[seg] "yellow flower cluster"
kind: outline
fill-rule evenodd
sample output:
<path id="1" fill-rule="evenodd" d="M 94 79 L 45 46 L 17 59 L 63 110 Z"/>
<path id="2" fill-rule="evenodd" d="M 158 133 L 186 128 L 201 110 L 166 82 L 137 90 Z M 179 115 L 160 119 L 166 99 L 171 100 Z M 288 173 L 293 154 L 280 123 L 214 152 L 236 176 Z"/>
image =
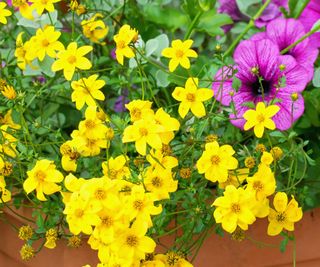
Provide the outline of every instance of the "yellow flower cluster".
<path id="1" fill-rule="evenodd" d="M 177 181 L 173 181 L 171 169 L 179 164 L 176 158 L 169 156 L 165 156 L 159 151 L 152 151 L 146 160 L 151 164 L 142 171 L 138 178 L 138 182 L 134 183 L 130 182 L 131 174 L 128 165 L 128 159 L 125 155 L 121 155 L 115 158 L 111 158 L 102 164 L 104 177 L 88 179 L 78 178 L 71 174 L 66 177 L 64 182 L 66 189 L 70 192 L 63 192 L 63 201 L 65 205 L 64 213 L 70 229 L 71 233 L 75 235 L 82 233 L 90 235 L 89 242 L 91 248 L 98 251 L 98 256 L 103 266 L 140 266 L 140 261 L 145 259 L 146 254 L 153 253 L 156 245 L 154 241 L 147 235 L 147 231 L 153 224 L 150 216 L 160 214 L 162 210 L 161 205 L 154 202 L 163 199 L 168 198 L 170 192 L 174 192 L 177 188 Z"/>
<path id="2" fill-rule="evenodd" d="M 232 234 L 238 228 L 243 230 L 247 230 L 249 225 L 253 224 L 257 218 L 261 218 L 268 217 L 269 221 L 268 234 L 273 235 L 279 234 L 283 228 L 290 231 L 294 231 L 294 222 L 299 221 L 302 217 L 302 211 L 293 197 L 289 204 L 286 193 L 278 192 L 275 196 L 273 201 L 275 210 L 269 206 L 269 197 L 275 193 L 276 186 L 276 182 L 273 171 L 271 170 L 270 165 L 274 159 L 271 153 L 267 152 L 263 152 L 256 172 L 249 176 L 249 169 L 237 169 L 237 159 L 230 157 L 234 152 L 226 145 L 219 147 L 216 142 L 207 144 L 204 154 L 199 160 L 197 165 L 199 172 L 204 173 L 204 166 L 208 167 L 206 174 L 207 179 L 212 178 L 211 176 L 217 174 L 220 179 L 209 179 L 213 181 L 219 180 L 219 187 L 226 189 L 222 196 L 218 197 L 212 205 L 216 207 L 214 213 L 214 217 L 217 223 L 221 223 L 224 230 Z M 208 154 L 207 145 L 216 146 L 215 153 Z M 229 170 L 234 168 L 234 172 Z M 221 177 L 227 177 L 225 178 L 221 180 Z M 217 148 L 220 148 L 219 153 Z"/>
<path id="3" fill-rule="evenodd" d="M 133 124 L 128 126 L 124 131 L 122 140 L 124 143 L 131 142 L 135 142 L 135 147 L 138 153 L 142 155 L 146 155 L 147 151 L 147 144 L 151 147 L 157 150 L 161 149 L 163 144 L 168 145 L 174 137 L 174 131 L 179 130 L 180 124 L 177 119 L 173 118 L 161 108 L 154 112 L 151 108 L 152 103 L 150 101 L 134 100 L 127 104 L 126 103 L 126 107 L 130 112 L 131 120 Z"/>
<path id="4" fill-rule="evenodd" d="M 109 29 L 102 20 L 97 18 L 103 18 L 103 14 L 97 13 L 89 19 L 87 20 L 83 20 L 81 23 L 83 30 L 83 35 L 89 39 L 93 42 L 95 43 L 106 44 L 103 42 L 101 43 L 100 40 L 104 38 L 107 34 Z"/>

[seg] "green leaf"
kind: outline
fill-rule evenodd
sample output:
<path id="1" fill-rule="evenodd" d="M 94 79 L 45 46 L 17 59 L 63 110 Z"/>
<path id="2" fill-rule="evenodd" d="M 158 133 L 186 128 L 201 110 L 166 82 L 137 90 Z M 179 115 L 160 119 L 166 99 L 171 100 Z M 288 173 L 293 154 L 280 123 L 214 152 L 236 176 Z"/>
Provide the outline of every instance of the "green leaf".
<path id="1" fill-rule="evenodd" d="M 289 239 L 286 235 L 282 241 L 281 240 L 280 246 L 280 250 L 282 253 L 285 252 Z"/>
<path id="2" fill-rule="evenodd" d="M 297 18 L 301 13 L 305 7 L 306 5 L 310 0 L 289 0 L 289 5 L 290 17 Z"/>
<path id="3" fill-rule="evenodd" d="M 155 78 L 156 76 L 157 85 L 161 87 L 167 87 L 169 85 L 170 81 L 168 79 L 169 75 L 161 70 L 158 70 L 156 73 Z"/>
<path id="4" fill-rule="evenodd" d="M 254 109 L 255 109 L 255 105 L 254 102 L 250 101 L 249 102 L 245 102 L 241 105 L 247 107 Z"/>
<path id="5" fill-rule="evenodd" d="M 320 86 L 320 67 L 316 68 L 316 69 L 314 73 L 314 76 L 312 82 L 314 86 L 319 88 Z"/>
<path id="6" fill-rule="evenodd" d="M 215 36 L 223 33 L 222 29 L 220 27 L 225 25 L 232 24 L 233 22 L 231 18 L 228 15 L 224 14 L 216 14 L 216 12 L 214 9 L 203 13 L 204 14 L 200 17 L 199 22 L 197 28 L 200 30 L 204 31 L 213 36 Z"/>
<path id="7" fill-rule="evenodd" d="M 153 4 L 149 4 L 144 6 L 144 11 L 145 19 L 152 22 L 162 25 L 168 28 L 169 29 L 174 30 L 188 24 L 188 16 L 177 9 L 170 7 L 163 8 L 158 5 Z"/>
<path id="8" fill-rule="evenodd" d="M 316 29 L 317 28 L 316 32 L 320 32 L 320 27 L 319 29 L 320 25 L 320 19 L 316 21 L 313 25 L 311 29 L 312 30 Z"/>
<path id="9" fill-rule="evenodd" d="M 217 0 L 198 0 L 198 3 L 201 8 L 205 11 L 207 11 L 214 8 L 216 1 Z"/>
<path id="10" fill-rule="evenodd" d="M 256 4 L 262 4 L 262 1 L 260 0 L 236 0 L 236 2 L 241 12 L 241 13 L 246 14 L 248 14 L 249 7 Z"/>
<path id="11" fill-rule="evenodd" d="M 236 90 L 237 93 L 238 90 L 241 86 L 241 80 L 236 77 L 233 77 L 232 84 L 232 88 Z"/>

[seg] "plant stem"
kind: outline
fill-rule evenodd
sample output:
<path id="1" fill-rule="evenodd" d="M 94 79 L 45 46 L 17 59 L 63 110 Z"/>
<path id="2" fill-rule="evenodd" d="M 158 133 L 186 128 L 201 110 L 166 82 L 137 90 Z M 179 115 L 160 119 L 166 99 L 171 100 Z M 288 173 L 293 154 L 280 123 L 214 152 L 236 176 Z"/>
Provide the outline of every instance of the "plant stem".
<path id="1" fill-rule="evenodd" d="M 203 13 L 203 11 L 199 11 L 195 17 L 194 18 L 189 27 L 187 32 L 184 37 L 184 41 L 185 40 L 189 39 L 190 35 L 191 35 L 192 31 L 197 24 L 200 18 Z"/>
<path id="2" fill-rule="evenodd" d="M 319 30 L 320 30 L 320 24 L 315 27 L 315 28 L 311 30 L 307 33 L 292 44 L 287 47 L 280 52 L 282 54 L 283 54 L 287 53 L 290 49 L 294 47 L 301 42 Z"/>
<path id="3" fill-rule="evenodd" d="M 225 57 L 231 53 L 234 49 L 236 46 L 247 32 L 254 26 L 254 21 L 259 18 L 263 11 L 264 11 L 271 1 L 272 0 L 267 0 L 261 7 L 258 11 L 250 20 L 248 24 L 244 30 L 233 42 L 229 47 L 225 53 L 224 53 L 223 57 Z"/>

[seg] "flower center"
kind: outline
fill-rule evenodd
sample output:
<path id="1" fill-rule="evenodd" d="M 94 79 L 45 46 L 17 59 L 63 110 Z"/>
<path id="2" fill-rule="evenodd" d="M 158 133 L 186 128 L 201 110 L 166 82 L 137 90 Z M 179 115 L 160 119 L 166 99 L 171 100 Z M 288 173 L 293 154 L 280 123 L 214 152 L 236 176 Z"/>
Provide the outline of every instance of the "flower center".
<path id="1" fill-rule="evenodd" d="M 131 247 L 136 247 L 138 244 L 138 240 L 137 236 L 133 235 L 128 235 L 130 236 L 127 236 L 126 240 L 126 244 Z"/>
<path id="2" fill-rule="evenodd" d="M 259 123 L 261 123 L 265 121 L 265 118 L 263 114 L 258 114 L 256 118 Z"/>
<path id="3" fill-rule="evenodd" d="M 177 51 L 176 49 L 176 56 L 179 60 L 180 59 L 184 56 L 184 52 L 182 50 L 178 49 Z"/>
<path id="4" fill-rule="evenodd" d="M 241 209 L 239 204 L 238 203 L 234 203 L 231 205 L 231 209 L 233 213 L 239 213 Z"/>
<path id="5" fill-rule="evenodd" d="M 101 189 L 99 189 L 95 191 L 95 198 L 99 200 L 101 200 L 105 199 L 106 195 L 105 192 L 106 194 L 105 190 Z"/>
<path id="6" fill-rule="evenodd" d="M 116 179 L 117 178 L 117 174 L 118 172 L 116 170 L 112 169 L 109 170 L 109 175 L 110 179 Z"/>
<path id="7" fill-rule="evenodd" d="M 78 218 L 82 218 L 84 214 L 84 211 L 81 209 L 76 209 L 75 212 L 75 216 Z"/>
<path id="8" fill-rule="evenodd" d="M 90 120 L 86 120 L 85 124 L 86 128 L 91 129 L 95 127 L 95 125 L 94 121 Z"/>
<path id="9" fill-rule="evenodd" d="M 143 202 L 140 200 L 136 200 L 135 202 L 134 200 L 133 206 L 135 209 L 141 211 L 143 208 Z"/>
<path id="10" fill-rule="evenodd" d="M 50 44 L 48 40 L 47 39 L 43 39 L 42 42 L 42 46 L 44 47 L 48 47 L 49 43 Z"/>
<path id="11" fill-rule="evenodd" d="M 148 130 L 145 128 L 140 128 L 139 131 L 141 136 L 147 136 L 148 134 Z"/>
<path id="12" fill-rule="evenodd" d="M 259 181 L 255 181 L 253 184 L 253 189 L 257 191 L 262 191 L 263 189 L 263 184 Z"/>
<path id="13" fill-rule="evenodd" d="M 279 213 L 278 213 L 276 217 L 276 220 L 279 222 L 284 222 L 286 219 L 286 214 L 283 212 Z"/>
<path id="14" fill-rule="evenodd" d="M 271 89 L 271 83 L 268 81 L 263 80 L 259 82 L 258 78 L 252 85 L 252 92 L 254 96 L 260 96 L 269 94 Z"/>
<path id="15" fill-rule="evenodd" d="M 154 187 L 160 188 L 162 186 L 162 182 L 160 178 L 158 177 L 154 177 L 151 182 Z"/>
<path id="16" fill-rule="evenodd" d="M 37 171 L 35 176 L 36 176 L 39 182 L 44 182 L 44 181 L 46 177 L 46 176 L 45 172 L 44 172 L 40 170 L 38 171 Z"/>
<path id="17" fill-rule="evenodd" d="M 48 1 L 49 0 L 41 0 L 41 3 L 44 5 L 46 5 Z"/>
<path id="18" fill-rule="evenodd" d="M 213 165 L 218 165 L 220 162 L 220 157 L 218 155 L 214 155 L 211 157 L 211 161 Z"/>
<path id="19" fill-rule="evenodd" d="M 141 113 L 140 109 L 136 108 L 133 108 L 130 115 L 134 118 L 133 119 L 137 120 L 141 118 Z"/>
<path id="20" fill-rule="evenodd" d="M 73 55 L 69 56 L 67 61 L 71 64 L 74 64 L 76 62 L 77 58 Z"/>
<path id="21" fill-rule="evenodd" d="M 120 49 L 126 48 L 124 47 L 126 46 L 124 41 L 122 40 L 120 40 L 117 44 L 117 48 Z"/>
<path id="22" fill-rule="evenodd" d="M 113 219 L 109 216 L 105 216 L 107 217 L 102 218 L 102 222 L 101 222 L 104 226 L 109 227 L 111 227 L 113 224 Z"/>
<path id="23" fill-rule="evenodd" d="M 191 93 L 189 93 L 186 95 L 186 99 L 190 102 L 194 102 L 196 97 L 195 98 L 195 94 Z"/>

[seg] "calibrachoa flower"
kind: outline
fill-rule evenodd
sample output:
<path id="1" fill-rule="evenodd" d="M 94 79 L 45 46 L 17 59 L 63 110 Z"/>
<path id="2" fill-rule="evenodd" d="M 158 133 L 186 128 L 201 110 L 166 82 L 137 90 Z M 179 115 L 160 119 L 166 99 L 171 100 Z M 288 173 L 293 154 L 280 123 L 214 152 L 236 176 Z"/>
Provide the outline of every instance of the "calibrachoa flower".
<path id="1" fill-rule="evenodd" d="M 252 128 L 253 127 L 254 128 L 254 132 L 257 137 L 260 138 L 262 137 L 264 132 L 264 128 L 269 128 L 267 129 L 274 130 L 275 128 L 275 124 L 273 120 L 271 118 L 280 110 L 279 106 L 273 105 L 266 107 L 264 103 L 263 102 L 259 102 L 256 107 L 256 110 L 247 110 L 243 115 L 243 116 L 246 121 L 245 125 L 244 126 L 244 130 L 248 130 Z"/>
<path id="2" fill-rule="evenodd" d="M 105 98 L 104 94 L 101 92 L 101 88 L 105 85 L 105 81 L 103 80 L 97 80 L 98 76 L 98 75 L 94 74 L 96 75 L 92 75 L 87 78 L 83 78 L 77 81 L 73 81 L 71 84 L 73 91 L 71 96 L 72 102 L 76 102 L 76 108 L 79 110 L 83 107 L 85 103 L 89 106 L 96 106 L 96 104 L 95 99 L 103 101 Z"/>
<path id="3" fill-rule="evenodd" d="M 256 219 L 253 211 L 254 201 L 254 195 L 249 191 L 242 188 L 235 188 L 232 184 L 226 187 L 223 196 L 217 198 L 212 205 L 217 207 L 214 212 L 214 217 L 217 223 L 221 223 L 224 230 L 230 233 L 234 232 L 238 225 L 242 230 L 247 230 L 249 225 L 253 223 Z"/>
<path id="4" fill-rule="evenodd" d="M 47 199 L 43 194 L 50 195 L 56 192 L 60 191 L 61 187 L 56 184 L 62 181 L 64 177 L 56 168 L 54 162 L 44 159 L 36 162 L 36 164 L 33 169 L 27 172 L 28 178 L 23 182 L 23 187 L 27 194 L 28 194 L 36 189 L 36 194 L 38 199 L 42 201 L 46 201 Z"/>
<path id="5" fill-rule="evenodd" d="M 129 44 L 136 41 L 138 37 L 138 33 L 135 29 L 131 29 L 130 25 L 125 24 L 120 28 L 119 33 L 114 36 L 114 40 L 116 44 L 116 50 L 115 52 L 117 61 L 122 65 L 123 65 L 123 63 L 124 57 L 131 58 L 135 56 L 133 49 L 129 46 Z"/>
<path id="6" fill-rule="evenodd" d="M 273 236 L 280 234 L 283 229 L 290 231 L 294 231 L 294 223 L 299 221 L 302 217 L 303 213 L 302 214 L 302 209 L 298 207 L 298 203 L 293 196 L 288 204 L 288 198 L 285 192 L 278 192 L 275 196 L 273 201 L 274 209 L 270 208 L 270 213 L 268 217 L 269 222 L 268 231 L 268 235 Z"/>
<path id="7" fill-rule="evenodd" d="M 7 18 L 5 18 L 12 15 L 12 12 L 9 10 L 8 10 L 4 8 L 8 5 L 6 3 L 2 2 L 0 2 L 0 23 L 5 24 L 7 24 Z"/>
<path id="8" fill-rule="evenodd" d="M 85 37 L 89 38 L 92 42 L 96 43 L 100 43 L 100 40 L 104 38 L 107 34 L 109 29 L 102 20 L 97 18 L 103 18 L 103 14 L 97 13 L 92 17 L 88 20 L 83 20 L 81 23 L 83 29 L 83 33 Z"/>
<path id="9" fill-rule="evenodd" d="M 308 80 L 304 69 L 296 63 L 292 56 L 281 56 L 279 53 L 279 48 L 269 40 L 265 40 L 255 41 L 247 40 L 240 43 L 234 54 L 234 60 L 238 71 L 235 76 L 241 80 L 241 85 L 237 93 L 232 87 L 232 82 L 231 78 L 226 76 L 225 68 L 219 70 L 215 78 L 217 81 L 213 83 L 213 87 L 216 99 L 226 106 L 230 106 L 232 100 L 234 102 L 235 112 L 230 114 L 231 123 L 242 129 L 245 123 L 243 115 L 249 108 L 243 103 L 248 102 L 256 103 L 261 102 L 271 103 L 275 98 L 279 101 L 273 104 L 279 106 L 280 110 L 273 118 L 277 129 L 282 130 L 286 130 L 303 114 L 304 108 L 304 101 L 300 93 L 304 90 Z M 298 94 L 294 102 L 292 99 L 292 94 Z M 281 80 L 284 75 L 285 79 L 285 85 L 281 84 Z M 280 71 L 280 65 L 285 68 Z"/>
<path id="10" fill-rule="evenodd" d="M 73 76 L 76 69 L 77 68 L 81 70 L 87 70 L 91 68 L 92 66 L 91 62 L 86 58 L 83 56 L 85 55 L 91 51 L 92 51 L 93 47 L 91 46 L 83 46 L 78 48 L 76 42 L 71 42 L 68 46 L 66 50 L 63 50 L 58 53 L 57 56 L 58 59 L 53 63 L 51 69 L 56 72 L 56 71 L 63 70 L 65 78 L 68 80 L 71 80 Z"/>
<path id="11" fill-rule="evenodd" d="M 205 178 L 213 182 L 219 181 L 219 183 L 225 182 L 228 178 L 228 171 L 236 169 L 238 167 L 238 163 L 237 159 L 232 156 L 235 152 L 230 145 L 223 145 L 220 147 L 218 143 L 215 141 L 205 145 L 205 150 L 200 158 L 197 162 L 197 169 L 200 174 L 205 174 Z"/>
<path id="12" fill-rule="evenodd" d="M 34 9 L 36 9 L 37 13 L 40 15 L 46 10 L 49 12 L 53 12 L 54 10 L 54 3 L 60 2 L 62 0 L 29 0 L 29 2 L 33 3 L 31 7 Z"/>
<path id="13" fill-rule="evenodd" d="M 176 71 L 174 70 L 178 67 L 179 63 L 183 68 L 188 69 L 190 68 L 190 62 L 189 57 L 194 58 L 198 57 L 197 53 L 192 49 L 189 48 L 193 45 L 193 40 L 187 39 L 189 40 L 182 41 L 178 39 L 179 40 L 173 40 L 171 44 L 172 47 L 165 48 L 162 52 L 162 55 L 165 57 L 170 58 L 169 65 L 169 71 L 171 72 Z"/>
<path id="14" fill-rule="evenodd" d="M 273 43 L 277 45 L 280 52 L 283 48 L 284 49 L 298 40 L 306 33 L 302 24 L 302 23 L 294 19 L 290 19 L 278 18 L 269 23 L 266 27 L 266 31 L 255 35 L 250 39 L 255 40 L 270 39 Z M 308 82 L 313 78 L 314 63 L 318 55 L 318 49 L 310 45 L 309 38 L 307 38 L 289 50 L 285 55 L 289 55 L 293 57 L 297 62 L 300 65 L 305 69 L 305 75 L 308 76 Z"/>
<path id="15" fill-rule="evenodd" d="M 213 97 L 213 91 L 209 89 L 205 88 L 198 88 L 198 78 L 191 77 L 186 81 L 185 88 L 181 87 L 176 87 L 172 94 L 173 98 L 181 102 L 179 106 L 179 110 L 178 111 L 181 117 L 184 118 L 190 109 L 195 116 L 199 118 L 205 116 L 206 114 L 205 108 L 203 102 Z"/>

